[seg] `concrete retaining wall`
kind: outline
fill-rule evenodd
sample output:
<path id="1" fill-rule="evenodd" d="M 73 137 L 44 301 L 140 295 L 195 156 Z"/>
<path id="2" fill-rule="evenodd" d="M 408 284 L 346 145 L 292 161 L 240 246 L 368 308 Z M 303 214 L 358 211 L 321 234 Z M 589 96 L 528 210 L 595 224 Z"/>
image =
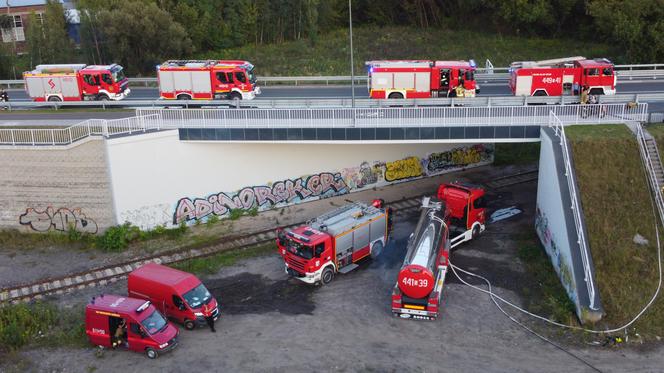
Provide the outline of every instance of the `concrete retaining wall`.
<path id="1" fill-rule="evenodd" d="M 579 243 L 571 208 L 571 199 L 566 177 L 560 142 L 560 138 L 556 136 L 550 128 L 543 128 L 541 132 L 541 144 L 535 229 L 568 295 L 574 304 L 579 318 L 582 322 L 596 322 L 601 318 L 603 313 L 598 291 L 595 289 L 594 309 L 590 309 L 590 295 L 585 280 L 584 264 L 581 257 L 581 249 Z M 592 269 L 590 275 L 594 277 Z"/>
<path id="2" fill-rule="evenodd" d="M 116 224 L 113 206 L 104 140 L 90 138 L 68 147 L 46 148 L 30 147 L 7 149 L 0 149 L 0 228 L 15 228 L 32 232 L 47 232 L 51 230 L 66 231 L 70 225 L 83 232 L 95 233 Z"/>

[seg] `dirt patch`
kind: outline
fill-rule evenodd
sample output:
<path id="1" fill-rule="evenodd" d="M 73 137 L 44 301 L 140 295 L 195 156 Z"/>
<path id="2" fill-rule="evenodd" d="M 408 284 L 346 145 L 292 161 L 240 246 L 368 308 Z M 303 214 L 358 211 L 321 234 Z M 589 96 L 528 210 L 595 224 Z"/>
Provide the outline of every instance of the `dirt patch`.
<path id="1" fill-rule="evenodd" d="M 223 314 L 260 314 L 270 312 L 277 312 L 289 315 L 312 314 L 315 309 L 315 305 L 312 299 L 312 294 L 317 288 L 292 279 L 273 281 L 264 276 L 245 272 L 221 279 L 206 281 L 206 285 L 217 300 L 221 300 Z"/>

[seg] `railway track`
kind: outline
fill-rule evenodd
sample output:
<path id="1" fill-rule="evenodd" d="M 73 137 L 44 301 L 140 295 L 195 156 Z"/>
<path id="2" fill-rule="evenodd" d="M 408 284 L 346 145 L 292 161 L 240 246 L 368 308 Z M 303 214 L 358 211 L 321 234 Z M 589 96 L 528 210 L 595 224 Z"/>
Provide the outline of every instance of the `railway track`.
<path id="1" fill-rule="evenodd" d="M 538 169 L 537 168 L 528 170 L 514 174 L 496 178 L 483 184 L 488 188 L 493 189 L 500 189 L 505 187 L 527 182 L 534 181 L 538 179 Z"/>
<path id="2" fill-rule="evenodd" d="M 241 235 L 235 235 L 222 238 L 214 244 L 202 247 L 193 247 L 169 251 L 96 268 L 80 272 L 44 279 L 34 282 L 0 289 L 0 304 L 22 302 L 43 299 L 46 295 L 67 293 L 88 287 L 102 286 L 113 283 L 126 277 L 128 273 L 148 262 L 154 262 L 162 264 L 172 264 L 192 259 L 207 257 L 227 251 L 252 247 L 272 242 L 276 239 L 276 228 Z M 397 213 L 419 208 L 423 194 L 413 197 L 385 203 Z M 502 181 L 499 187 L 516 184 L 532 180 L 532 178 L 523 176 L 534 172 L 536 177 L 536 170 L 502 177 L 496 180 Z M 305 224 L 306 220 L 283 227 L 289 228 Z M 484 184 L 490 186 L 492 182 Z"/>

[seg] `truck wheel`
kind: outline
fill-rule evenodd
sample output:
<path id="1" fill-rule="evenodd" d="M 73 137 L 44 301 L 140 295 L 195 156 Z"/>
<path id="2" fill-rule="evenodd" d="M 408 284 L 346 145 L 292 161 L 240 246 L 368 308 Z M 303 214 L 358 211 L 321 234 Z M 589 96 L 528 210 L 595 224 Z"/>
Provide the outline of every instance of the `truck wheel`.
<path id="1" fill-rule="evenodd" d="M 185 320 L 184 325 L 185 329 L 189 330 L 193 330 L 195 327 L 195 323 L 191 320 Z"/>
<path id="2" fill-rule="evenodd" d="M 329 267 L 327 267 L 323 272 L 321 278 L 321 282 L 323 285 L 327 285 L 328 284 L 332 281 L 334 277 L 334 273 L 332 269 Z"/>
<path id="3" fill-rule="evenodd" d="M 58 102 L 63 101 L 57 96 L 50 96 L 48 99 L 48 101 L 53 102 Z"/>
<path id="4" fill-rule="evenodd" d="M 476 239 L 479 236 L 480 232 L 480 227 L 479 225 L 475 225 L 472 229 L 472 239 Z"/>
<path id="5" fill-rule="evenodd" d="M 383 246 L 382 242 L 378 241 L 373 246 L 371 252 L 371 257 L 374 259 L 381 254 L 382 250 L 383 250 Z"/>
<path id="6" fill-rule="evenodd" d="M 236 102 L 242 100 L 242 95 L 236 92 L 232 92 L 229 97 L 231 101 Z"/>
<path id="7" fill-rule="evenodd" d="M 190 100 L 190 97 L 189 96 L 184 94 L 181 94 L 177 96 L 177 100 Z"/>
<path id="8" fill-rule="evenodd" d="M 109 97 L 107 95 L 103 94 L 102 94 L 98 96 L 97 95 L 97 100 L 100 101 L 109 101 Z"/>
<path id="9" fill-rule="evenodd" d="M 153 359 L 157 358 L 158 357 L 158 353 L 152 348 L 148 347 L 146 350 L 146 354 L 148 358 Z"/>
<path id="10" fill-rule="evenodd" d="M 389 94 L 388 99 L 402 99 L 405 97 L 400 93 L 396 92 L 392 92 L 394 93 Z"/>

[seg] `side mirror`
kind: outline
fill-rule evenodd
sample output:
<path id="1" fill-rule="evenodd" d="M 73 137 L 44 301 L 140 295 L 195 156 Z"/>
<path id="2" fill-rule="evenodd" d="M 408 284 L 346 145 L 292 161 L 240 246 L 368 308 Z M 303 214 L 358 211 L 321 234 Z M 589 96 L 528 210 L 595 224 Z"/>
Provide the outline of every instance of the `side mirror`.
<path id="1" fill-rule="evenodd" d="M 147 336 L 147 334 L 141 329 L 140 328 L 139 333 L 140 337 L 142 338 L 146 338 Z"/>
<path id="2" fill-rule="evenodd" d="M 180 304 L 178 307 L 179 310 L 181 311 L 185 311 L 186 309 L 185 305 L 184 304 Z"/>

